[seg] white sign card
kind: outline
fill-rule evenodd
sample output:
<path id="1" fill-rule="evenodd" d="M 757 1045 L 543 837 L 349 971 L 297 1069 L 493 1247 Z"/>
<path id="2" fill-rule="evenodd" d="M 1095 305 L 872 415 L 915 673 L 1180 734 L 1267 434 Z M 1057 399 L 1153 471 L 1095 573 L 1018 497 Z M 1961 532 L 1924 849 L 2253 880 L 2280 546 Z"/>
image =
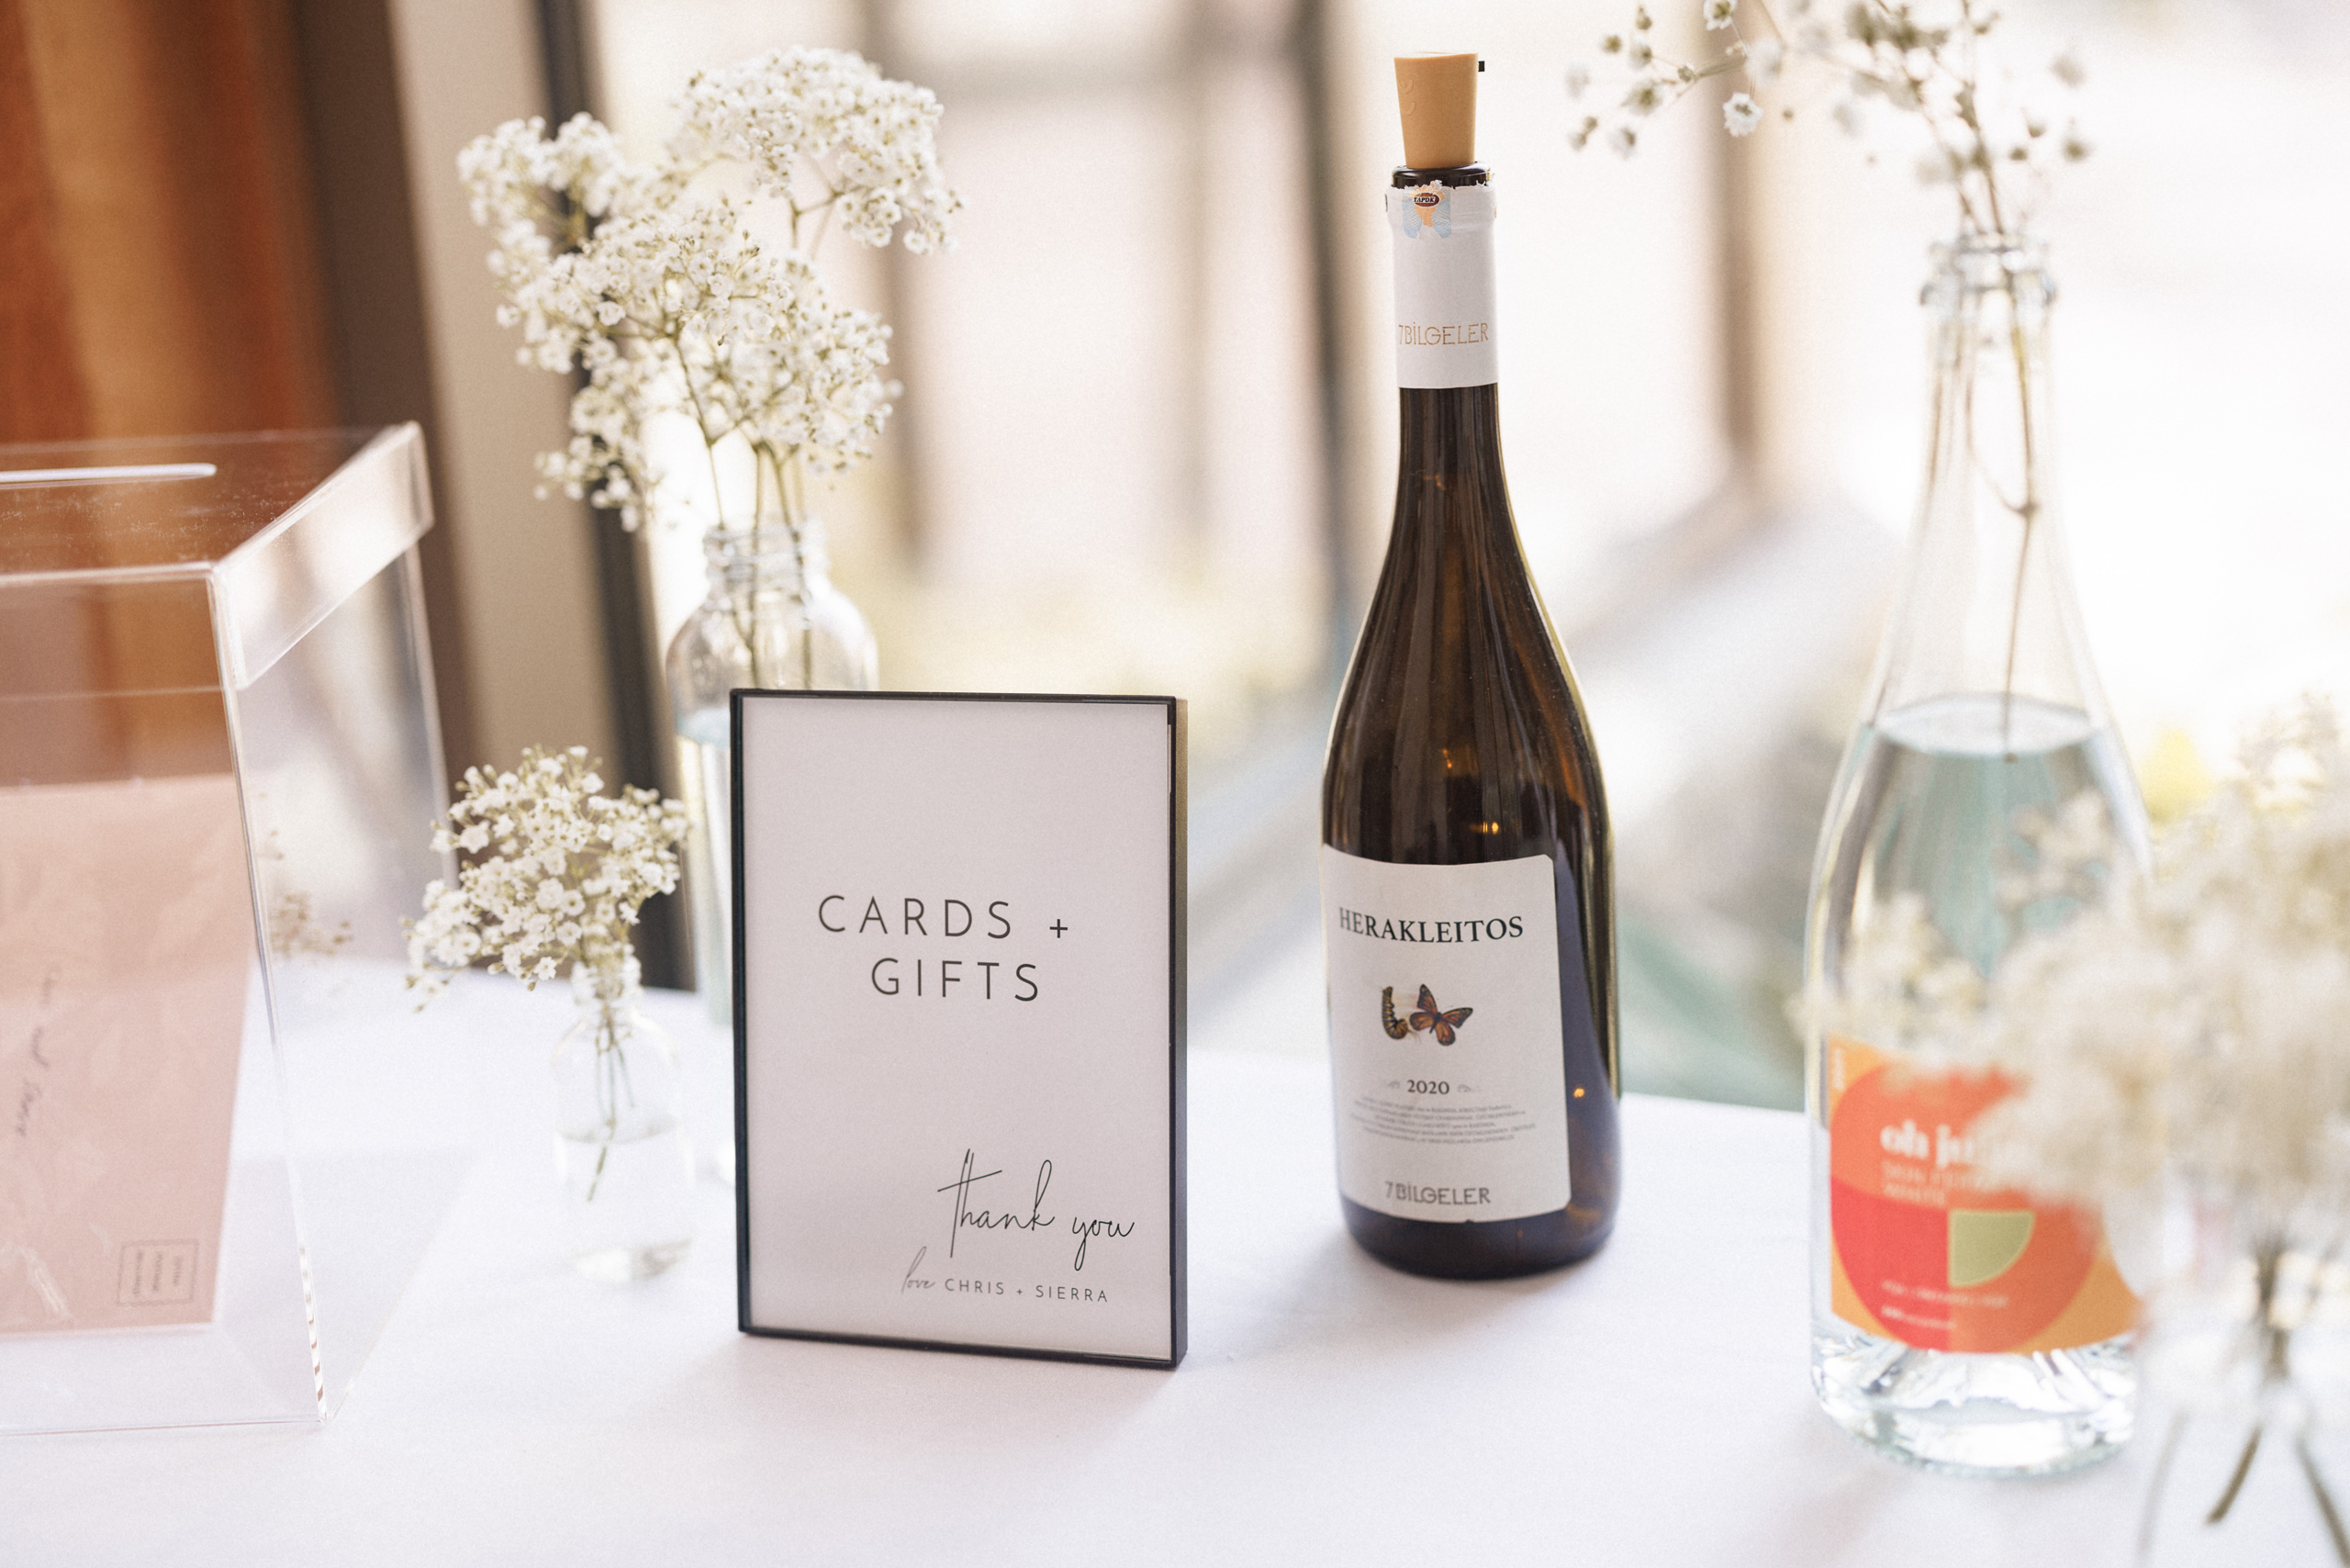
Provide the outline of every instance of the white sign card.
<path id="1" fill-rule="evenodd" d="M 1184 1354 L 1184 716 L 1175 699 L 744 691 L 733 695 L 739 1325 L 751 1333 L 1172 1367 Z"/>

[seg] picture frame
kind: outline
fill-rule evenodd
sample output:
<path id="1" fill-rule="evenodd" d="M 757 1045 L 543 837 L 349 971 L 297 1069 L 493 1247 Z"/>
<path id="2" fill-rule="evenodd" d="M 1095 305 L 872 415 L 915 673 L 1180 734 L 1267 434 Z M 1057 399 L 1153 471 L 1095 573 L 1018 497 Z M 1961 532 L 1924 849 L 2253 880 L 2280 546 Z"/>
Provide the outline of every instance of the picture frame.
<path id="1" fill-rule="evenodd" d="M 1185 720 L 1181 700 L 1165 697 L 737 690 L 731 705 L 739 1327 L 757 1335 L 1172 1369 L 1185 1352 Z"/>

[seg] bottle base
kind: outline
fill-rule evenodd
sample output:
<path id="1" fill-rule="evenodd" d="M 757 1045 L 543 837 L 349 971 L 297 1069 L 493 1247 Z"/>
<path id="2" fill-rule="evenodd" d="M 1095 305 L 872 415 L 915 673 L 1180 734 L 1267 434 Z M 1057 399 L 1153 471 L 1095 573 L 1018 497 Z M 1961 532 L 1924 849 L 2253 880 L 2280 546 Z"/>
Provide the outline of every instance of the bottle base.
<path id="1" fill-rule="evenodd" d="M 1347 1228 L 1357 1245 L 1380 1262 L 1405 1272 L 1434 1278 L 1470 1280 L 1523 1277 L 1564 1267 L 1595 1254 L 1612 1231 L 1612 1221 L 1569 1210 L 1503 1221 L 1444 1223 L 1400 1218 L 1360 1205 L 1340 1194 Z"/>
<path id="2" fill-rule="evenodd" d="M 690 1239 L 643 1246 L 613 1246 L 578 1253 L 573 1260 L 574 1268 L 586 1277 L 610 1283 L 625 1283 L 657 1277 L 683 1260 L 690 1249 Z"/>
<path id="3" fill-rule="evenodd" d="M 2051 1476 L 2091 1465 L 2121 1452 L 2132 1436 L 2136 1380 L 2130 1342 L 2125 1337 L 2072 1350 L 2023 1354 L 1967 1354 L 1924 1350 L 1841 1327 L 1814 1333 L 1812 1365 L 1814 1389 L 1827 1415 L 1853 1439 L 1888 1458 L 1939 1473 L 1985 1477 Z"/>

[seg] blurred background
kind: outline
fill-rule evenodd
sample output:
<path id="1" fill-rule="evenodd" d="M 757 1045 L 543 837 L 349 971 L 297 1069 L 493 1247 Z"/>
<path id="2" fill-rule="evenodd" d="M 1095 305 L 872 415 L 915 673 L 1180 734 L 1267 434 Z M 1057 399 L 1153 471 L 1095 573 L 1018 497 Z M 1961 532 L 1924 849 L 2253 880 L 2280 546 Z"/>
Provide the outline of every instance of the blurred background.
<path id="1" fill-rule="evenodd" d="M 1192 701 L 1192 1019 L 1199 1046 L 1315 1055 L 1323 1049 L 1315 879 L 1318 770 L 1336 683 L 1380 561 L 1396 441 L 1381 185 L 1400 153 L 1388 57 L 1416 48 L 1482 52 L 1481 156 L 1497 171 L 1505 444 L 1524 543 L 1590 702 L 1617 826 L 1629 1087 L 1768 1105 L 1799 1103 L 1802 1070 L 1782 1006 L 1796 981 L 1811 846 L 1898 561 L 1925 446 L 1921 280 L 1949 199 L 1831 125 L 1822 101 L 1735 143 L 1705 94 L 1652 125 L 1636 161 L 1570 150 L 1565 71 L 1628 15 L 1599 0 L 0 0 L 0 443 L 418 420 L 426 428 L 439 516 L 425 574 L 450 762 L 507 761 L 526 745 L 587 743 L 633 782 L 676 786 L 658 656 L 704 588 L 693 519 L 629 535 L 573 502 L 535 498 L 532 454 L 562 443 L 569 381 L 516 364 L 453 163 L 463 143 L 509 117 L 593 112 L 649 151 L 690 73 L 789 43 L 854 48 L 944 99 L 943 159 L 968 205 L 951 254 L 870 253 L 836 240 L 819 259 L 834 290 L 889 319 L 903 398 L 877 459 L 824 495 L 836 581 L 873 619 L 892 689 L 1174 692 Z M 2350 8 L 2333 0 L 2043 0 L 2010 7 L 2011 46 L 2027 63 L 2074 46 L 2090 70 L 2075 108 L 2096 148 L 2042 211 L 2057 280 L 2058 485 L 2094 654 L 2156 811 L 2189 796 L 2250 715 L 2310 688 L 2350 693 Z M 684 983 L 684 920 L 655 913 L 647 978 Z M 1655 6 L 1668 50 L 1696 50 L 1696 0 Z"/>

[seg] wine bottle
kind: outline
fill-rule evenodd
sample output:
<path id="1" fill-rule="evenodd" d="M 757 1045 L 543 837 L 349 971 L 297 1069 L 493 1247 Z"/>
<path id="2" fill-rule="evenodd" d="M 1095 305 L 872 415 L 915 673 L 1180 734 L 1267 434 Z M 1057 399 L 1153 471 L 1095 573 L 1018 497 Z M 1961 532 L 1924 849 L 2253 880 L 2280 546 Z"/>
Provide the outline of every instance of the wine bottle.
<path id="1" fill-rule="evenodd" d="M 1522 1274 L 1567 1263 L 1599 1248 L 1612 1228 L 1619 1186 L 1611 842 L 1597 759 L 1581 699 L 1525 563 L 1508 498 L 1499 443 L 1490 178 L 1474 158 L 1474 55 L 1398 58 L 1406 156 L 1385 197 L 1395 252 L 1402 445 L 1392 540 L 1336 712 L 1322 791 L 1322 890 L 1341 1208 L 1351 1235 L 1376 1258 L 1412 1271 L 1463 1279 Z"/>

